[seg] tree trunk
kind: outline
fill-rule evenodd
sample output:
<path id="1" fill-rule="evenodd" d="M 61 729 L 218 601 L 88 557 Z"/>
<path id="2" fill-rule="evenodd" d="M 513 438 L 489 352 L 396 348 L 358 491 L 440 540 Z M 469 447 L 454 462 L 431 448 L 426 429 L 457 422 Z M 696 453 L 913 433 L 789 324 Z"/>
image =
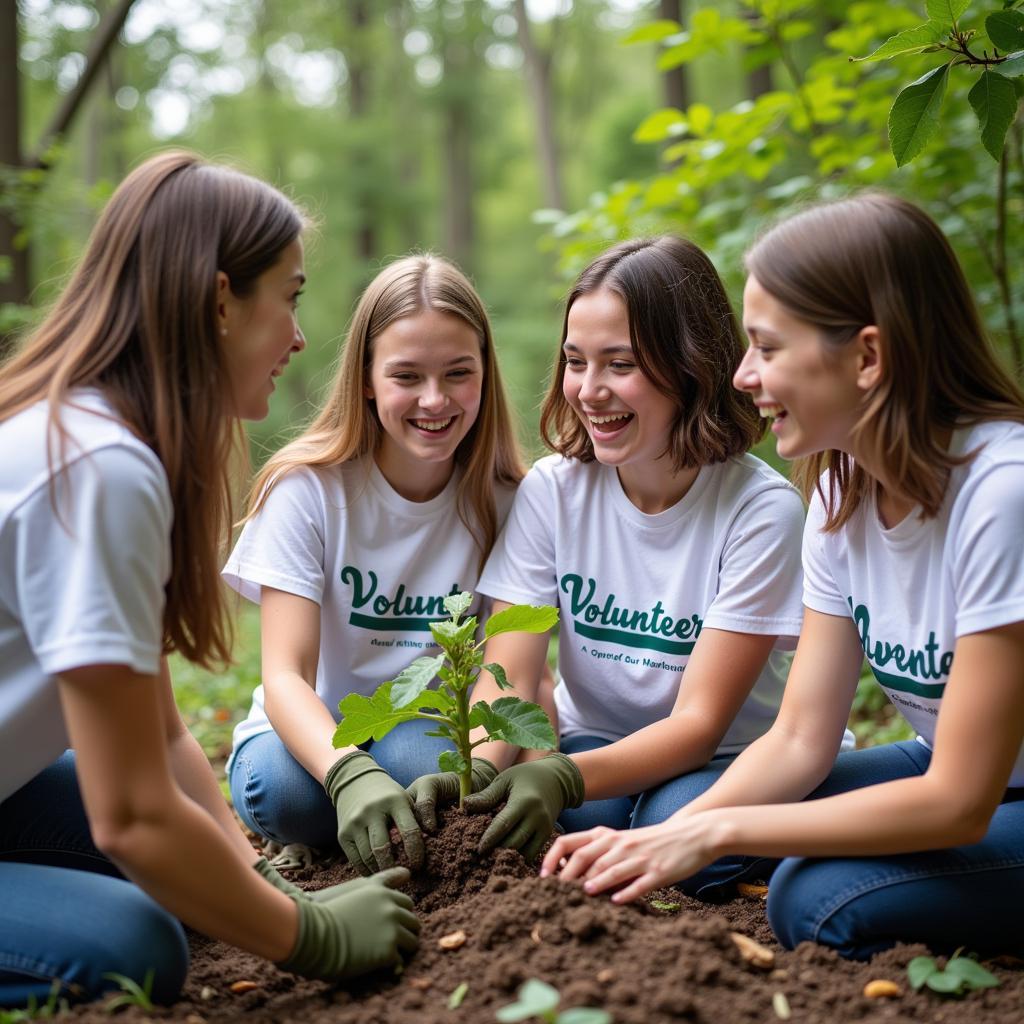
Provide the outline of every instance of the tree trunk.
<path id="1" fill-rule="evenodd" d="M 472 80 L 474 59 L 471 40 L 445 32 L 441 41 L 443 60 L 443 104 L 442 116 L 444 143 L 445 206 L 445 252 L 468 274 L 472 274 L 475 236 L 473 163 L 472 158 L 473 96 Z"/>
<path id="2" fill-rule="evenodd" d="M 524 57 L 526 75 L 535 115 L 536 127 L 535 135 L 540 163 L 545 206 L 563 211 L 566 205 L 561 179 L 559 158 L 553 111 L 553 100 L 551 79 L 552 53 L 542 51 L 534 38 L 524 0 L 514 0 L 513 9 L 516 21 L 518 38 Z"/>
<path id="3" fill-rule="evenodd" d="M 747 72 L 747 91 L 749 100 L 754 100 L 773 89 L 770 61 L 766 62 Z M 749 8 L 743 8 L 743 16 L 754 23 L 759 19 L 756 12 Z"/>
<path id="4" fill-rule="evenodd" d="M 663 73 L 662 80 L 665 105 L 684 111 L 690 106 L 689 85 L 685 66 L 681 65 Z M 683 0 L 659 0 L 659 15 L 661 19 L 674 21 L 679 24 L 683 24 Z"/>
<path id="5" fill-rule="evenodd" d="M 369 87 L 369 71 L 363 44 L 363 34 L 370 20 L 366 0 L 351 0 L 349 7 L 354 40 L 354 44 L 346 52 L 349 74 L 349 102 L 351 118 L 358 123 L 368 115 Z M 369 198 L 369 189 L 361 188 L 354 199 L 357 204 L 356 253 L 358 259 L 366 264 L 376 257 L 377 245 L 373 208 Z M 361 143 L 354 155 L 356 161 L 362 165 L 369 154 L 363 153 Z"/>
<path id="6" fill-rule="evenodd" d="M 27 246 L 16 247 L 15 240 L 19 227 L 6 204 L 9 187 L 5 184 L 6 175 L 14 175 L 21 166 L 20 84 L 18 77 L 18 42 L 17 5 L 13 2 L 0 3 L 0 93 L 5 99 L 0 105 L 0 167 L 5 177 L 0 180 L 0 227 L 0 259 L 7 265 L 6 270 L 0 269 L 0 304 L 10 303 L 27 304 L 30 290 Z M 9 335 L 0 335 L 0 362 L 7 356 L 14 340 Z"/>

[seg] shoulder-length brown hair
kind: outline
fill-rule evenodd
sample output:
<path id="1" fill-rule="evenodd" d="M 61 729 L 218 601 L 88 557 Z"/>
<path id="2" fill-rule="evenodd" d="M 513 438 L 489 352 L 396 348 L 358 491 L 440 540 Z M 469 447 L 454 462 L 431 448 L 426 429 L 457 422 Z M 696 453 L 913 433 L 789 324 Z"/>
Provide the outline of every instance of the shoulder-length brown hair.
<path id="1" fill-rule="evenodd" d="M 406 256 L 386 266 L 369 284 L 357 304 L 339 362 L 324 405 L 304 431 L 267 461 L 252 488 L 246 520 L 258 514 L 275 482 L 287 472 L 300 466 L 329 467 L 375 452 L 384 432 L 373 401 L 365 396 L 365 386 L 369 381 L 374 339 L 395 322 L 430 309 L 461 317 L 476 333 L 480 342 L 483 367 L 483 390 L 478 417 L 455 451 L 455 463 L 464 469 L 457 491 L 457 513 L 478 544 L 481 568 L 498 534 L 495 485 L 515 485 L 522 479 L 525 470 L 498 365 L 489 320 L 482 301 L 466 277 L 451 262 L 429 253 Z"/>
<path id="2" fill-rule="evenodd" d="M 756 242 L 744 258 L 748 272 L 790 312 L 820 329 L 827 352 L 850 342 L 866 326 L 878 327 L 883 377 L 866 399 L 853 439 L 854 449 L 870 456 L 870 465 L 882 467 L 884 488 L 898 498 L 918 504 L 926 518 L 938 514 L 952 468 L 973 456 L 951 456 L 944 445 L 954 426 L 996 419 L 1024 422 L 1024 395 L 993 354 L 959 261 L 938 225 L 921 209 L 902 198 L 882 193 L 868 193 L 813 206 L 778 223 Z M 826 505 L 826 531 L 834 531 L 847 522 L 874 484 L 863 468 L 844 452 L 829 449 L 796 462 L 793 475 L 807 499 L 817 489 Z"/>
<path id="3" fill-rule="evenodd" d="M 592 442 L 582 422 L 564 397 L 563 383 L 567 361 L 563 347 L 567 336 L 569 311 L 580 296 L 606 288 L 619 296 L 626 306 L 632 347 L 638 366 L 657 388 L 677 403 L 677 415 L 666 444 L 676 470 L 719 462 L 744 452 L 765 434 L 766 427 L 749 396 L 732 388 L 731 378 L 743 355 L 740 330 L 721 279 L 706 254 L 692 242 L 672 235 L 624 242 L 604 252 L 583 271 L 567 299 L 562 332 L 549 390 L 542 406 L 540 432 L 549 449 L 588 463 L 595 458 Z"/>
<path id="4" fill-rule="evenodd" d="M 149 159 L 128 176 L 112 196 L 94 228 L 81 261 L 45 319 L 3 369 L 0 385 L 0 421 L 41 400 L 49 401 L 51 466 L 63 462 L 69 439 L 59 415 L 73 388 L 98 387 L 128 428 L 157 454 L 166 472 L 174 510 L 171 538 L 173 572 L 166 589 L 162 647 L 210 668 L 230 661 L 232 632 L 219 570 L 231 523 L 232 466 L 242 457 L 238 421 L 233 417 L 217 323 L 217 273 L 227 275 L 233 293 L 244 298 L 304 228 L 304 217 L 285 196 L 261 181 L 225 167 L 205 163 L 193 154 L 174 150 Z"/>

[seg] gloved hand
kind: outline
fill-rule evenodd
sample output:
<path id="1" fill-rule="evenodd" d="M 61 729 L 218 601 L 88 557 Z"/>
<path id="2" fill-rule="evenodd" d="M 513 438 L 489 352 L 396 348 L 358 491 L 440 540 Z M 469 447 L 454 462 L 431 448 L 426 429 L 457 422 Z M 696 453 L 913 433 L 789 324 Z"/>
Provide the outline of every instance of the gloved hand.
<path id="1" fill-rule="evenodd" d="M 556 820 L 563 810 L 580 806 L 583 802 L 585 789 L 583 779 L 576 764 L 564 754 L 552 753 L 540 759 L 514 765 L 500 773 L 484 791 L 466 797 L 464 807 L 467 812 L 474 813 L 491 810 L 504 801 L 507 805 L 495 817 L 479 842 L 479 853 L 485 853 L 497 846 L 519 849 L 528 862 L 533 861 L 553 831 Z"/>
<path id="2" fill-rule="evenodd" d="M 339 844 L 351 864 L 364 875 L 392 867 L 395 863 L 389 833 L 392 820 L 398 829 L 411 865 L 415 868 L 423 866 L 424 850 L 422 835 L 413 811 L 411 799 L 400 785 L 364 751 L 355 751 L 341 757 L 329 770 L 324 781 L 324 787 L 336 807 Z"/>
<path id="3" fill-rule="evenodd" d="M 259 874 L 274 887 L 294 899 L 303 898 L 308 898 L 308 894 L 302 889 L 285 879 L 269 862 L 265 857 L 261 856 L 257 862 L 253 865 L 254 869 Z"/>
<path id="4" fill-rule="evenodd" d="M 319 891 L 317 900 L 293 897 L 299 914 L 298 937 L 294 948 L 287 958 L 279 963 L 280 968 L 311 978 L 329 981 L 350 978 L 375 969 L 400 963 L 402 954 L 412 952 L 417 948 L 420 923 L 413 912 L 412 898 L 392 888 L 409 880 L 408 869 L 397 867 L 368 878 L 362 878 Z"/>
<path id="5" fill-rule="evenodd" d="M 459 798 L 460 782 L 458 774 L 454 772 L 440 772 L 419 777 L 405 790 L 414 803 L 414 811 L 421 827 L 430 833 L 437 829 L 437 806 L 456 802 Z M 472 758 L 471 763 L 472 785 L 471 793 L 476 793 L 488 786 L 498 774 L 497 769 L 491 762 L 483 758 Z"/>

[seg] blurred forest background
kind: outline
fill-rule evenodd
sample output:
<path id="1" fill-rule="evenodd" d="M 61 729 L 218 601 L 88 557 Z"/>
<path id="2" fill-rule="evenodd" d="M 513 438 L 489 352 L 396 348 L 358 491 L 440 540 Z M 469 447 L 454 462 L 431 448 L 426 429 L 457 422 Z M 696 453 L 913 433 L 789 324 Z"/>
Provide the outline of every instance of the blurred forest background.
<path id="1" fill-rule="evenodd" d="M 386 260 L 414 249 L 433 249 L 455 260 L 470 274 L 491 310 L 499 353 L 530 449 L 537 454 L 537 409 L 561 330 L 560 302 L 573 276 L 596 252 L 619 238 L 673 229 L 707 247 L 739 304 L 742 252 L 763 222 L 794 202 L 876 185 L 914 198 L 939 220 L 961 256 L 999 350 L 1019 375 L 1023 367 L 1024 131 L 1017 111 L 1024 88 L 1024 15 L 1021 0 L 721 0 L 51 0 L 0 0 L 0 351 L 13 345 L 69 272 L 100 206 L 129 168 L 162 146 L 185 146 L 267 178 L 299 200 L 321 223 L 307 250 L 309 281 L 300 316 L 310 347 L 281 380 L 268 421 L 251 427 L 256 461 L 307 418 L 326 380 L 360 289 Z M 223 731 L 245 703 L 259 665 L 248 665 L 215 700 L 204 689 L 197 714 Z"/>

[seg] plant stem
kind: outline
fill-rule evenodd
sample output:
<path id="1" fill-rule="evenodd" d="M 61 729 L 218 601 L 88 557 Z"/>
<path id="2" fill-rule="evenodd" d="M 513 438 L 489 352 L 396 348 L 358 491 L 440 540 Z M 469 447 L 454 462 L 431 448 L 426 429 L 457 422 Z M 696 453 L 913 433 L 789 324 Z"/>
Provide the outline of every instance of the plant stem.
<path id="1" fill-rule="evenodd" d="M 459 774 L 459 810 L 463 809 L 465 797 L 472 792 L 472 747 L 470 742 L 469 707 L 469 692 L 472 680 L 463 661 L 466 651 L 453 651 L 451 655 L 453 675 L 453 688 L 456 692 L 456 726 L 455 731 L 457 748 L 465 766 Z"/>

